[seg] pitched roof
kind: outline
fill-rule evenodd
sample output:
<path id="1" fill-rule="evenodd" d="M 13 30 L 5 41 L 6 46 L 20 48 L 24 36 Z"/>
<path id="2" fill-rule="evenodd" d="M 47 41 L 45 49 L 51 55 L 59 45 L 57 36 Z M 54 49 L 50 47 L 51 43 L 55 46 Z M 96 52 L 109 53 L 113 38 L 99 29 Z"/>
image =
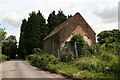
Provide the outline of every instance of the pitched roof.
<path id="1" fill-rule="evenodd" d="M 87 25 L 88 26 L 89 26 L 82 16 L 81 17 L 80 13 L 76 13 L 74 16 L 65 21 L 61 24 L 53 29 L 44 39 L 45 40 L 51 37 L 60 31 L 65 25 L 69 23 L 73 23 L 75 26 L 76 28 L 76 24 L 79 25 L 83 26 L 83 27 Z M 90 26 L 91 31 L 95 34 L 95 33 L 91 27 Z"/>

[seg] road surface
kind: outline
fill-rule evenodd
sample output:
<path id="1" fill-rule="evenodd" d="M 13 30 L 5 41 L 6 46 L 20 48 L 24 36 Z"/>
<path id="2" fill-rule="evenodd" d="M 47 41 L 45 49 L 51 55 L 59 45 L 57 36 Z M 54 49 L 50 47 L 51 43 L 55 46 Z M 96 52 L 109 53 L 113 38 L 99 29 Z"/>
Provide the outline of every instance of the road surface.
<path id="1" fill-rule="evenodd" d="M 54 76 L 49 73 L 44 72 L 43 70 L 37 69 L 37 68 L 32 66 L 26 62 L 21 60 L 10 60 L 12 61 L 7 61 L 3 63 L 0 64 L 0 68 L 1 66 L 2 64 L 2 70 L 0 69 L 0 72 L 2 72 L 2 78 L 56 78 L 56 76 Z"/>

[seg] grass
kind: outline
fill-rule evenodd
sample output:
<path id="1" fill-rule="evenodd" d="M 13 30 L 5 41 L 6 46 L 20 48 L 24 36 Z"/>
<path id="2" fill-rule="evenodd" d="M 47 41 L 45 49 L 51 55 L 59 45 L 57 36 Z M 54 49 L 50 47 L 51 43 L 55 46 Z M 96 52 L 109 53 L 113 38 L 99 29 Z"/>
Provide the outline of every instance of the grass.
<path id="1" fill-rule="evenodd" d="M 78 67 L 72 64 L 67 64 L 65 65 L 59 69 L 58 68 L 59 72 L 60 73 L 64 74 L 64 73 L 70 76 L 74 76 L 72 75 L 75 74 L 79 72 L 80 71 Z"/>

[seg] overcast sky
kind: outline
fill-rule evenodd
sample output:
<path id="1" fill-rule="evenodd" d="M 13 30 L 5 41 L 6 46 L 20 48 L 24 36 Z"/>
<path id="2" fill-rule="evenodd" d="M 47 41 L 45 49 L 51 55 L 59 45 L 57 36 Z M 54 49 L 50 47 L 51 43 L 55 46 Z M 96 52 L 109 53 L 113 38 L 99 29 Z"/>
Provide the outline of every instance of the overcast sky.
<path id="1" fill-rule="evenodd" d="M 26 18 L 28 17 L 30 12 L 34 11 L 38 12 L 36 11 L 40 10 L 42 14 L 43 12 L 44 17 L 47 19 L 48 16 L 54 9 L 56 12 L 61 9 L 66 15 L 72 14 L 73 15 L 77 12 L 79 12 L 93 29 L 96 33 L 97 34 L 102 31 L 105 30 L 119 29 L 118 28 L 118 1 L 120 0 L 0 0 L 0 21 L 1 27 L 5 28 L 6 32 L 8 33 L 7 36 L 11 35 L 15 35 L 16 36 L 18 41 L 19 41 L 20 31 L 20 27 L 22 19 Z"/>

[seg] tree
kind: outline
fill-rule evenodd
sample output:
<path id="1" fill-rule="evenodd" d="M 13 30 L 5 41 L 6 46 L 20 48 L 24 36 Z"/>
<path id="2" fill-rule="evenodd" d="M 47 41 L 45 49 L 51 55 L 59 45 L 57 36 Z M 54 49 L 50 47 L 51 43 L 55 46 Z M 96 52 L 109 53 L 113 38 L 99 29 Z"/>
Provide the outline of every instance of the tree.
<path id="1" fill-rule="evenodd" d="M 99 44 L 106 44 L 115 42 L 116 43 L 120 42 L 119 37 L 120 39 L 120 31 L 116 29 L 112 29 L 114 30 L 108 30 L 100 32 L 97 36 L 99 38 L 97 39 Z"/>
<path id="2" fill-rule="evenodd" d="M 26 52 L 26 48 L 27 48 L 25 44 L 26 44 L 25 37 L 26 39 L 25 32 L 27 27 L 27 23 L 26 19 L 23 19 L 22 21 L 21 30 L 19 44 L 19 50 L 18 48 L 19 52 L 18 50 L 19 54 L 19 57 L 22 58 L 25 56 L 27 51 Z"/>
<path id="3" fill-rule="evenodd" d="M 72 46 L 75 46 L 76 44 L 77 48 L 78 56 L 81 56 L 83 53 L 83 49 L 85 42 L 82 36 L 83 35 L 78 34 L 76 35 L 74 35 L 71 39 L 70 44 L 71 42 Z"/>
<path id="4" fill-rule="evenodd" d="M 64 11 L 60 10 L 59 9 L 58 14 L 57 13 L 56 15 L 54 10 L 53 12 L 49 14 L 49 16 L 47 20 L 48 24 L 47 22 L 48 31 L 47 29 L 48 33 L 49 33 L 56 27 L 62 23 L 66 20 L 67 20 L 67 17 L 63 12 Z M 72 16 L 70 15 L 68 17 L 69 18 Z"/>
<path id="5" fill-rule="evenodd" d="M 2 46 L 3 46 L 2 42 L 3 42 L 5 38 L 7 33 L 3 30 L 5 29 L 0 28 L 0 55 L 2 52 Z"/>
<path id="6" fill-rule="evenodd" d="M 3 43 L 2 50 L 2 54 L 4 54 L 8 56 L 13 59 L 14 58 L 15 58 L 16 53 L 17 55 L 17 41 L 15 36 L 11 35 L 7 37 Z"/>
<path id="7" fill-rule="evenodd" d="M 3 41 L 5 38 L 7 33 L 3 30 L 5 29 L 0 28 L 0 41 Z"/>
<path id="8" fill-rule="evenodd" d="M 67 15 L 66 17 L 62 10 L 59 10 L 57 16 L 59 23 L 57 24 L 60 24 L 67 20 Z"/>
<path id="9" fill-rule="evenodd" d="M 53 12 L 49 14 L 49 16 L 47 20 L 48 24 L 47 22 L 48 32 L 49 34 L 55 27 L 59 25 L 59 23 L 56 13 L 55 15 L 55 11 L 53 11 Z"/>
<path id="10" fill-rule="evenodd" d="M 79 42 L 81 44 L 81 48 L 84 44 L 84 39 L 83 38 L 80 34 L 76 34 L 78 35 L 75 35 L 72 37 L 70 42 L 73 44 L 76 42 Z"/>
<path id="11" fill-rule="evenodd" d="M 30 13 L 28 19 L 29 20 L 26 20 L 24 19 L 21 26 L 21 32 L 19 47 L 20 53 L 21 53 L 25 54 L 22 56 L 26 56 L 27 54 L 31 54 L 33 49 L 35 48 L 39 48 L 42 49 L 43 45 L 43 40 L 47 34 L 47 29 L 45 20 L 41 12 L 39 10 L 38 13 L 34 12 Z"/>
<path id="12" fill-rule="evenodd" d="M 98 37 L 97 41 L 98 39 L 98 44 L 99 44 L 103 45 L 104 43 L 105 47 L 107 47 L 107 48 L 112 50 L 113 48 L 113 51 L 118 50 L 118 49 L 120 46 L 119 47 L 120 43 L 120 30 L 114 29 L 112 30 L 108 30 L 100 32 L 97 36 Z"/>
<path id="13" fill-rule="evenodd" d="M 71 13 L 70 15 L 67 16 L 68 19 L 72 17 Z"/>

